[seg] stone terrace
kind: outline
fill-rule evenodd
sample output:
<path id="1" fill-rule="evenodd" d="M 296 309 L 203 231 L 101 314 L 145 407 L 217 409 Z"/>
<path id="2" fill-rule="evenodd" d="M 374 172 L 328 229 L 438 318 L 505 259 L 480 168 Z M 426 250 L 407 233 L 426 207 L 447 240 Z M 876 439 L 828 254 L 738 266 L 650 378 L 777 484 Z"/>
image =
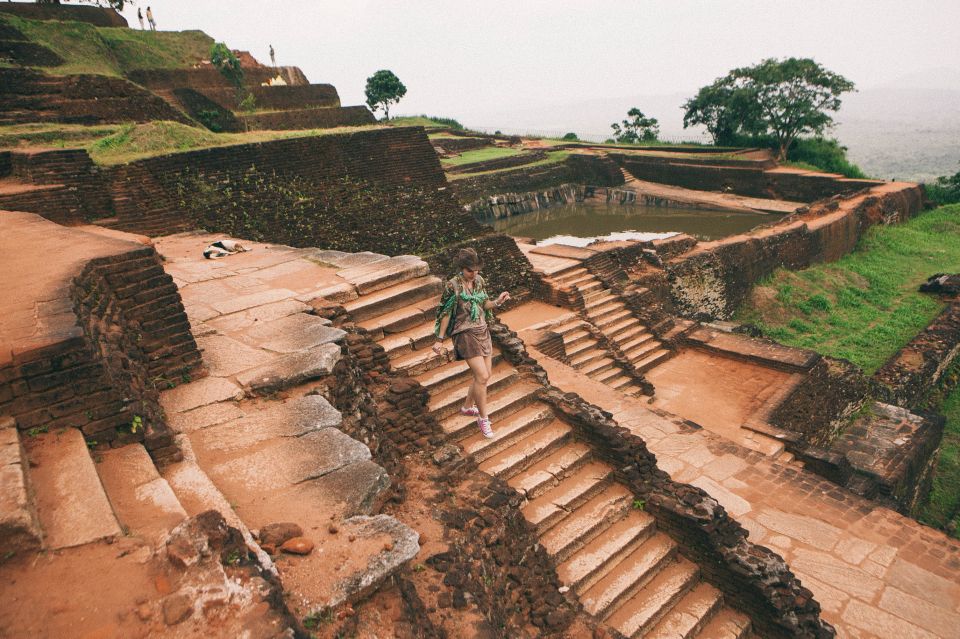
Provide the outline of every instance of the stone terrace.
<path id="1" fill-rule="evenodd" d="M 693 484 L 708 492 L 750 531 L 751 541 L 771 547 L 781 554 L 822 605 L 824 618 L 836 626 L 841 637 L 913 637 L 917 638 L 956 637 L 960 623 L 960 542 L 888 509 L 880 507 L 794 465 L 780 463 L 680 420 L 651 410 L 645 400 L 628 397 L 559 362 L 531 351 L 559 388 L 574 389 L 587 400 L 612 413 L 615 420 L 643 438 L 661 466 L 677 481 Z M 503 317 L 515 330 L 524 328 L 524 310 L 522 306 Z"/>

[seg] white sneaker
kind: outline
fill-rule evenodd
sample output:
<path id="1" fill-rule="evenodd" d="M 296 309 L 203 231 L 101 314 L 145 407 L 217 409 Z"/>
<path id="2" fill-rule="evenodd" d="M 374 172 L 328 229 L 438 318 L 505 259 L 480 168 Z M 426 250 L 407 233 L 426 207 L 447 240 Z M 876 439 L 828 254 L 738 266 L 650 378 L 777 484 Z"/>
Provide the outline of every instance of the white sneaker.
<path id="1" fill-rule="evenodd" d="M 479 416 L 479 409 L 475 406 L 471 407 L 460 407 L 460 414 L 468 416 Z"/>
<path id="2" fill-rule="evenodd" d="M 479 428 L 481 432 L 485 438 L 494 438 L 494 432 L 491 426 L 491 422 L 489 418 L 478 417 L 477 421 Z"/>

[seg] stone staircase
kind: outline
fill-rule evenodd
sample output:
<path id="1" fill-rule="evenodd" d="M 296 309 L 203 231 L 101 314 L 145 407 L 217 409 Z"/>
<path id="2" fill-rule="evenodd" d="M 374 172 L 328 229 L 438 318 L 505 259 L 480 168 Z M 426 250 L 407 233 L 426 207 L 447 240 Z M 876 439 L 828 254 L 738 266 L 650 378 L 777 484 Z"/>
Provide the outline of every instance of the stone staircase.
<path id="1" fill-rule="evenodd" d="M 551 330 L 562 336 L 565 351 L 571 365 L 590 377 L 629 395 L 636 395 L 642 391 L 641 386 L 629 375 L 620 368 L 607 350 L 591 332 L 597 328 L 583 319 L 574 319 L 557 326 Z"/>
<path id="2" fill-rule="evenodd" d="M 605 337 L 620 350 L 639 373 L 643 373 L 671 358 L 675 353 L 663 345 L 646 325 L 637 318 L 616 293 L 604 286 L 603 282 L 581 265 L 576 265 L 556 272 L 547 277 L 547 283 L 556 288 L 573 288 L 579 292 L 583 300 L 582 316 L 601 331 Z M 575 367 L 581 368 L 569 349 L 567 353 Z"/>
<path id="3" fill-rule="evenodd" d="M 541 542 L 556 561 L 560 578 L 577 595 L 587 612 L 628 637 L 700 637 L 714 639 L 747 637 L 750 631 L 749 618 L 723 605 L 721 592 L 702 580 L 698 567 L 678 554 L 675 542 L 657 528 L 654 520 L 626 487 L 615 480 L 613 468 L 593 456 L 590 447 L 574 437 L 571 427 L 557 418 L 550 406 L 538 399 L 539 384 L 522 377 L 495 347 L 493 372 L 488 389 L 488 409 L 496 435 L 489 440 L 480 435 L 474 418 L 458 414 L 472 377 L 465 362 L 451 361 L 432 352 L 434 314 L 442 281 L 429 275 L 411 278 L 344 304 L 348 312 L 384 347 L 393 368 L 418 380 L 430 393 L 429 408 L 450 443 L 454 443 L 479 463 L 480 470 L 503 479 L 526 497 L 522 512 L 539 534 Z M 619 310 L 602 310 L 598 315 L 608 329 L 627 320 Z M 569 272 L 567 278 L 595 291 L 599 282 L 587 282 L 582 272 Z M 574 347 L 588 341 L 573 327 L 566 333 Z M 641 343 L 640 328 L 621 341 Z M 616 336 L 627 331 L 625 326 L 611 333 Z"/>

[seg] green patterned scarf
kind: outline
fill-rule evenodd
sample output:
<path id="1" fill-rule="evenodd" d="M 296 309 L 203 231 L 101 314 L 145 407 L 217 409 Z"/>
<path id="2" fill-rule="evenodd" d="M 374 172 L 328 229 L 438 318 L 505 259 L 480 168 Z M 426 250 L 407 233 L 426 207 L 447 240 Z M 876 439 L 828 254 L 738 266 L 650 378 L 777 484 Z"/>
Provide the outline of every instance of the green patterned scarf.
<path id="1" fill-rule="evenodd" d="M 443 318 L 448 315 L 451 319 L 448 325 L 448 335 L 452 329 L 452 325 L 456 315 L 456 307 L 460 299 L 470 304 L 470 316 L 472 321 L 476 322 L 479 318 L 481 312 L 485 312 L 487 317 L 491 314 L 483 308 L 483 303 L 490 298 L 479 281 L 475 280 L 473 293 L 466 292 L 461 276 L 457 276 L 453 292 L 449 287 L 445 289 L 437 311 L 434 332 L 436 336 L 440 337 L 440 328 Z"/>

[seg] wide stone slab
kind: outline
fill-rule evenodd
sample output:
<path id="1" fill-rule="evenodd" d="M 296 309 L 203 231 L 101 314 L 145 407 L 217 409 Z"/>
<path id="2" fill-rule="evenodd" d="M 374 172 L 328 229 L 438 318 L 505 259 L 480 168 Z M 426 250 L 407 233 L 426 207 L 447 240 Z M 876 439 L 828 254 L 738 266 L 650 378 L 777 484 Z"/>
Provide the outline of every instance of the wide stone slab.
<path id="1" fill-rule="evenodd" d="M 248 369 L 260 366 L 272 360 L 273 356 L 269 353 L 220 334 L 212 334 L 196 338 L 197 345 L 203 353 L 203 359 L 211 376 L 222 377 L 229 377 Z"/>
<path id="2" fill-rule="evenodd" d="M 323 476 L 349 464 L 370 459 L 371 455 L 367 447 L 335 428 L 327 428 L 297 437 L 276 440 L 245 455 L 214 466 L 210 473 L 215 482 L 224 486 L 241 484 L 247 492 L 262 492 L 280 489 Z M 201 465 L 205 464 L 202 451 L 195 450 Z"/>
<path id="3" fill-rule="evenodd" d="M 280 353 L 294 353 L 307 350 L 325 344 L 341 340 L 347 334 L 343 330 L 329 326 L 330 321 L 320 317 L 304 313 L 299 313 L 271 321 L 258 324 L 242 331 L 241 338 L 248 344 Z"/>
<path id="4" fill-rule="evenodd" d="M 344 269 L 382 261 L 388 259 L 388 256 L 371 252 L 346 253 L 341 251 L 329 250 L 317 250 L 308 256 L 308 258 L 329 264 Z"/>
<path id="5" fill-rule="evenodd" d="M 273 392 L 287 388 L 330 374 L 334 366 L 341 356 L 341 350 L 338 344 L 329 343 L 307 351 L 285 355 L 263 366 L 243 372 L 237 376 L 237 380 L 250 394 L 259 394 Z"/>
<path id="6" fill-rule="evenodd" d="M 305 482 L 294 487 L 285 494 L 294 497 L 307 508 L 319 508 L 339 518 L 370 514 L 379 508 L 390 485 L 390 478 L 384 469 L 372 461 L 360 461 L 346 466 L 316 479 Z"/>
<path id="7" fill-rule="evenodd" d="M 226 379 L 219 377 L 206 377 L 199 380 L 184 384 L 161 393 L 161 403 L 165 411 L 169 413 L 183 412 L 217 402 L 243 398 L 243 391 L 237 385 Z"/>
<path id="8" fill-rule="evenodd" d="M 38 513 L 44 536 L 44 547 L 57 549 L 82 545 L 104 538 L 122 534 L 81 432 L 73 427 L 58 433 L 48 433 L 30 444 L 30 452 L 32 483 L 35 493 Z"/>
<path id="9" fill-rule="evenodd" d="M 225 459 L 268 440 L 280 437 L 298 437 L 309 432 L 337 426 L 342 422 L 341 414 L 321 395 L 309 395 L 283 402 L 270 402 L 260 410 L 253 406 L 245 407 L 242 416 L 196 432 L 190 438 L 195 450 L 200 451 L 206 456 Z"/>
<path id="10" fill-rule="evenodd" d="M 0 419 L 0 545 L 8 551 L 18 552 L 39 547 L 41 536 L 39 524 L 27 489 L 26 464 L 18 433 L 11 418 Z"/>
<path id="11" fill-rule="evenodd" d="M 285 299 L 216 318 L 206 322 L 211 326 L 221 332 L 231 332 L 246 329 L 260 322 L 267 322 L 279 319 L 297 313 L 302 313 L 310 311 L 311 307 L 305 303 L 292 299 Z"/>
<path id="12" fill-rule="evenodd" d="M 337 272 L 338 276 L 354 286 L 361 295 L 385 288 L 404 280 L 427 275 L 430 267 L 420 257 L 409 255 L 403 255 L 394 257 L 381 261 L 345 269 Z"/>

